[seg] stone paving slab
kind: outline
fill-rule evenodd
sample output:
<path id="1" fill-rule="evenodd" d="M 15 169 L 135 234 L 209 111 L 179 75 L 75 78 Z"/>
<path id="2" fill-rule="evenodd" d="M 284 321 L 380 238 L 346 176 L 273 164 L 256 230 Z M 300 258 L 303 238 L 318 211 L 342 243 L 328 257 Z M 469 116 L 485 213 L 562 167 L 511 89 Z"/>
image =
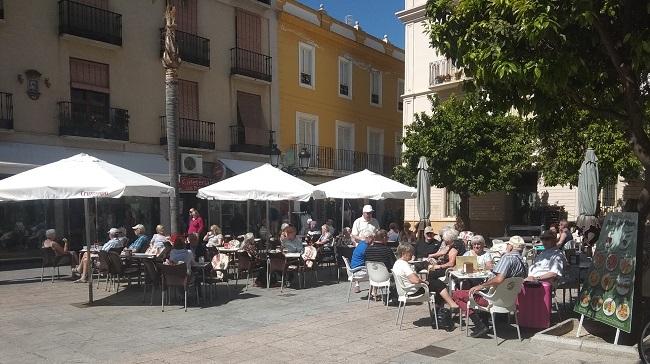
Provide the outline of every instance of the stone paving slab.
<path id="1" fill-rule="evenodd" d="M 609 356 L 586 353 L 533 342 L 528 339 L 518 342 L 514 328 L 498 324 L 497 331 L 502 338 L 498 347 L 493 339 L 473 339 L 457 328 L 453 332 L 431 329 L 426 305 L 409 305 L 405 313 L 403 329 L 399 331 L 395 323 L 396 308 L 372 302 L 370 308 L 366 309 L 366 291 L 352 295 L 351 303 L 346 303 L 348 284 L 327 281 L 327 271 L 318 274 L 321 281 L 313 287 L 300 290 L 288 289 L 281 293 L 278 288 L 267 289 L 253 288 L 241 293 L 243 285 L 232 290 L 229 300 L 225 285 L 218 286 L 218 300 L 196 308 L 193 298 L 186 313 L 178 303 L 161 312 L 159 292 L 154 296 L 154 306 L 142 302 L 142 289 L 136 286 L 115 292 L 94 289 L 98 304 L 90 307 L 83 304 L 87 299 L 87 285 L 73 284 L 68 278 L 40 284 L 40 269 L 0 272 L 0 363 L 91 363 L 108 362 L 131 363 L 176 363 L 187 361 L 198 363 L 278 363 L 297 362 L 340 363 L 468 363 L 496 362 L 500 364 L 540 361 L 547 363 L 635 363 L 639 361 Z M 448 354 L 437 358 L 413 352 L 431 345 L 435 347 L 419 352 L 440 353 L 448 349 Z M 523 332 L 525 338 L 532 334 Z"/>

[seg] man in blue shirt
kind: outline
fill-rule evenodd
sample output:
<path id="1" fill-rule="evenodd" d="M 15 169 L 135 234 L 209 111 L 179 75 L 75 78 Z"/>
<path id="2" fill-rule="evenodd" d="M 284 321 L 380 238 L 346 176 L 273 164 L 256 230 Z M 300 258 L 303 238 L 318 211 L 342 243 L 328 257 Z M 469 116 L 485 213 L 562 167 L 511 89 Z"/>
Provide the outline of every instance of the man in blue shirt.
<path id="1" fill-rule="evenodd" d="M 350 262 L 350 268 L 353 269 L 360 267 L 365 266 L 366 256 L 366 251 L 368 247 L 372 242 L 374 237 L 374 231 L 370 229 L 366 229 L 361 231 L 359 235 L 360 240 L 357 245 L 353 251 Z M 359 294 L 360 288 L 358 282 L 355 282 L 354 292 Z"/>
<path id="2" fill-rule="evenodd" d="M 145 228 L 143 224 L 138 224 L 132 227 L 136 236 L 136 238 L 127 248 L 133 252 L 140 253 L 145 251 L 147 247 L 149 240 L 148 236 L 145 235 Z"/>

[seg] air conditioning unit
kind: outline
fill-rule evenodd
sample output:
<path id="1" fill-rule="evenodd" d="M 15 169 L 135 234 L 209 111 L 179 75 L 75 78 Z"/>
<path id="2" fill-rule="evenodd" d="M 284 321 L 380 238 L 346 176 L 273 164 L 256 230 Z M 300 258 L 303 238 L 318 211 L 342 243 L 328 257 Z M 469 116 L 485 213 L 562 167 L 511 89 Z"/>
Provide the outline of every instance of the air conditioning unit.
<path id="1" fill-rule="evenodd" d="M 181 172 L 188 174 L 203 174 L 203 164 L 202 155 L 181 153 L 181 158 L 180 162 L 181 166 Z"/>

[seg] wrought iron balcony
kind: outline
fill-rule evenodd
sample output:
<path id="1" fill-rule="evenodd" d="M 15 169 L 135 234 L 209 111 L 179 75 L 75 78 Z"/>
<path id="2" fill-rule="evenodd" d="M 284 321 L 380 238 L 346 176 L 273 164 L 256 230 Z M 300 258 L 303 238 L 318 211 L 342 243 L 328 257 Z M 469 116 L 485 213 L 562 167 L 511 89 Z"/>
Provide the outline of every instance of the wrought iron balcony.
<path id="1" fill-rule="evenodd" d="M 275 131 L 271 130 L 245 127 L 241 125 L 230 125 L 231 135 L 231 141 L 230 152 L 241 152 L 257 154 L 269 154 Z"/>
<path id="2" fill-rule="evenodd" d="M 192 148 L 211 149 L 215 148 L 215 122 L 196 120 L 184 118 L 179 118 L 179 122 L 177 126 L 177 130 L 178 146 L 183 147 Z M 167 145 L 166 124 L 166 116 L 160 116 L 161 128 L 161 132 L 160 145 Z"/>
<path id="3" fill-rule="evenodd" d="M 329 147 L 320 146 L 305 144 L 292 144 L 288 153 L 296 156 L 304 147 L 311 155 L 309 168 L 329 169 L 340 171 L 358 172 L 364 169 L 368 169 L 374 172 L 386 175 L 391 175 L 395 166 L 399 163 L 399 158 L 391 156 L 375 154 L 369 154 L 364 152 L 341 149 L 336 149 Z"/>
<path id="4" fill-rule="evenodd" d="M 462 68 L 457 68 L 450 59 L 445 59 L 429 63 L 429 86 L 432 87 L 454 81 L 464 80 L 465 76 Z"/>
<path id="5" fill-rule="evenodd" d="M 129 141 L 129 117 L 128 110 L 70 102 L 58 102 L 58 113 L 60 125 L 59 130 L 60 135 L 78 136 L 105 139 L 120 140 Z"/>
<path id="6" fill-rule="evenodd" d="M 122 46 L 122 15 L 106 10 L 69 0 L 60 0 L 58 4 L 59 6 L 59 34 L 68 34 L 116 45 Z"/>
<path id="7" fill-rule="evenodd" d="M 0 129 L 13 129 L 13 103 L 12 94 L 8 93 L 0 92 Z"/>
<path id="8" fill-rule="evenodd" d="M 180 57 L 182 61 L 208 67 L 210 66 L 210 40 L 197 35 L 177 30 L 176 30 L 175 35 Z M 161 27 L 160 32 L 161 35 L 160 40 L 161 48 L 160 52 L 161 58 L 164 51 L 164 47 L 165 29 Z"/>
<path id="9" fill-rule="evenodd" d="M 271 82 L 272 79 L 271 68 L 271 61 L 272 57 L 244 49 L 235 47 L 237 48 L 231 48 L 231 74 L 238 74 Z"/>

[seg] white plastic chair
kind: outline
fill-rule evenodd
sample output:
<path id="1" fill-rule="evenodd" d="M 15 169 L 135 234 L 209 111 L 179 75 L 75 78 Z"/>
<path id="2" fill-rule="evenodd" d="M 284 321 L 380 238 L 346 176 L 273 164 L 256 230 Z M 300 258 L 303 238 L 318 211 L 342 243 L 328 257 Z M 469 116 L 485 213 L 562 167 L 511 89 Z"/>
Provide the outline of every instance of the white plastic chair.
<path id="1" fill-rule="evenodd" d="M 350 266 L 348 259 L 346 257 L 342 257 L 345 264 L 346 270 L 348 276 L 349 286 L 347 298 L 347 302 L 349 302 L 352 288 L 354 282 L 363 282 L 369 280 L 367 271 L 365 266 L 358 267 L 353 269 Z"/>
<path id="2" fill-rule="evenodd" d="M 394 272 L 393 273 L 395 284 L 398 295 L 398 309 L 396 321 L 396 324 L 399 323 L 399 329 L 401 330 L 406 304 L 416 302 L 427 302 L 430 316 L 433 322 L 435 319 L 436 326 L 438 330 L 437 311 L 435 304 L 435 296 L 430 295 L 428 285 L 422 283 L 416 284 L 409 288 L 408 290 L 403 287 L 400 277 Z M 420 288 L 424 288 L 424 293 L 417 295 L 412 295 Z M 433 315 L 432 317 L 431 305 L 432 301 L 434 303 L 433 310 Z"/>
<path id="3" fill-rule="evenodd" d="M 480 292 L 476 293 L 480 295 L 488 302 L 488 306 L 481 306 L 477 304 L 473 296 L 470 296 L 467 305 L 467 309 L 489 312 L 492 320 L 493 332 L 497 345 L 499 344 L 496 331 L 495 318 L 494 314 L 499 313 L 514 314 L 517 330 L 519 340 L 521 341 L 521 337 L 517 313 L 517 308 L 516 304 L 518 295 L 522 288 L 524 279 L 520 277 L 513 277 L 504 280 L 500 285 L 490 289 L 488 293 Z M 466 326 L 466 331 L 469 324 L 469 317 L 467 317 Z"/>
<path id="4" fill-rule="evenodd" d="M 388 303 L 390 299 L 391 276 L 387 268 L 383 262 L 376 262 L 366 261 L 366 268 L 369 279 L 370 290 L 372 290 L 372 287 L 381 288 L 385 289 L 387 295 L 386 300 L 386 309 L 388 309 Z M 370 291 L 368 297 L 367 308 L 369 308 L 370 302 Z"/>

